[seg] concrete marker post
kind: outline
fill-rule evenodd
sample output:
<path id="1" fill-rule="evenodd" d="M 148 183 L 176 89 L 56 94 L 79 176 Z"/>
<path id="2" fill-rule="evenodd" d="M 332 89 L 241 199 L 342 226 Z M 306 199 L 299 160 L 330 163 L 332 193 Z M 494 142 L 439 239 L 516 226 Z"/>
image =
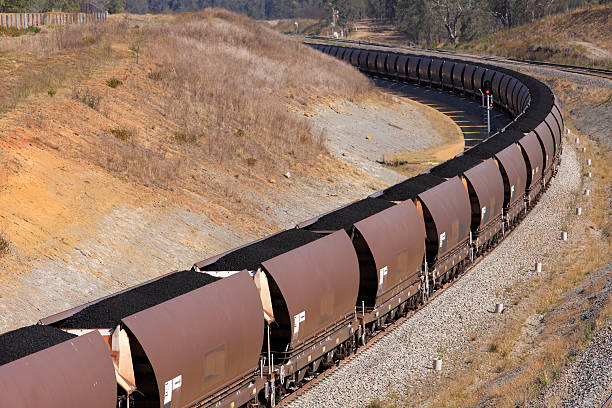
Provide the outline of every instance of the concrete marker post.
<path id="1" fill-rule="evenodd" d="M 567 232 L 563 231 L 562 232 L 561 237 L 562 241 L 566 241 L 568 240 L 568 236 Z"/>
<path id="2" fill-rule="evenodd" d="M 501 314 L 503 312 L 504 308 L 504 307 L 503 303 L 495 303 L 495 307 L 494 312 L 497 314 Z"/>
<path id="3" fill-rule="evenodd" d="M 435 357 L 433 363 L 433 367 L 435 371 L 441 371 L 442 367 L 442 359 L 438 357 Z"/>
<path id="4" fill-rule="evenodd" d="M 535 267 L 535 272 L 540 273 L 542 270 L 542 263 L 538 262 L 536 262 Z"/>
<path id="5" fill-rule="evenodd" d="M 580 207 L 576 208 L 576 215 L 582 215 L 582 209 L 583 208 Z"/>

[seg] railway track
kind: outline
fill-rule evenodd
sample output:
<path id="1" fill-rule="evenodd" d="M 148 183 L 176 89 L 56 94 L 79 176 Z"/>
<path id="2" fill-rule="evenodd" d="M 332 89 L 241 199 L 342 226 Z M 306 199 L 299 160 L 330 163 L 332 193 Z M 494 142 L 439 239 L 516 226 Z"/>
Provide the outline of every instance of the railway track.
<path id="1" fill-rule="evenodd" d="M 468 58 L 476 61 L 506 63 L 515 65 L 536 66 L 553 69 L 565 72 L 580 74 L 608 79 L 612 79 L 612 70 L 567 65 L 531 60 L 526 60 L 492 56 L 487 56 L 464 53 L 454 51 L 401 45 L 386 43 L 378 43 L 366 41 L 351 40 L 330 38 L 321 36 L 304 36 L 304 40 L 312 40 L 355 45 L 354 46 L 360 46 L 377 47 L 387 49 L 411 50 L 421 52 L 428 52 L 434 54 L 451 56 L 459 58 Z"/>

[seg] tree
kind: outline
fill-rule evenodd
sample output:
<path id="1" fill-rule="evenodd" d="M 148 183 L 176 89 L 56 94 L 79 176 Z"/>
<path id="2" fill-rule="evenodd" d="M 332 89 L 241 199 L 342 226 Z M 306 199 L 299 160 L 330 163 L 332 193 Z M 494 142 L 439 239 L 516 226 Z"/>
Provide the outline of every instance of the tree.
<path id="1" fill-rule="evenodd" d="M 125 0 L 108 0 L 103 8 L 105 8 L 110 14 L 114 14 L 123 13 L 125 8 Z"/>
<path id="2" fill-rule="evenodd" d="M 149 12 L 149 8 L 148 1 L 146 0 L 127 0 L 125 5 L 125 9 L 131 13 L 138 14 L 144 14 Z"/>
<path id="3" fill-rule="evenodd" d="M 475 11 L 475 6 L 476 0 L 432 0 L 430 3 L 431 10 L 438 18 L 442 23 L 446 31 L 448 41 L 453 45 L 458 42 L 462 33 L 466 33 L 468 31 L 469 19 L 466 17 L 471 17 L 471 13 Z"/>

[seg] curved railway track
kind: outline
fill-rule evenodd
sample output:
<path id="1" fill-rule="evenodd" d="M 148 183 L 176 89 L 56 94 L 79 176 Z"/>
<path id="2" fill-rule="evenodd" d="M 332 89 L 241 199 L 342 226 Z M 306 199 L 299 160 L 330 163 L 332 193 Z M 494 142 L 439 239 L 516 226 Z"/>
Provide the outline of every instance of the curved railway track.
<path id="1" fill-rule="evenodd" d="M 446 55 L 459 58 L 465 58 L 476 61 L 488 62 L 489 63 L 493 62 L 517 65 L 534 66 L 549 68 L 565 72 L 580 74 L 608 79 L 612 79 L 612 70 L 567 65 L 531 60 L 526 60 L 502 57 L 470 54 L 447 50 L 399 45 L 387 43 L 378 43 L 366 41 L 338 39 L 320 36 L 302 36 L 306 40 L 312 40 L 323 41 L 331 43 L 346 44 L 359 47 L 360 46 L 377 47 L 379 48 L 421 52 L 427 52 L 439 55 Z"/>

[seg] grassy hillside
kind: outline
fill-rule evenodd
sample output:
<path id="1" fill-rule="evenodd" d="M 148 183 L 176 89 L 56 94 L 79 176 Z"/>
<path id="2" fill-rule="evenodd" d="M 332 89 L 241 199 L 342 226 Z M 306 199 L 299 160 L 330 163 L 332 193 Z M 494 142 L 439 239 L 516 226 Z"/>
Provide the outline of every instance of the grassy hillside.
<path id="1" fill-rule="evenodd" d="M 0 253 L 4 253 L 9 242 L 15 253 L 37 256 L 45 253 L 50 241 L 69 231 L 86 231 L 95 218 L 118 206 L 165 202 L 189 206 L 214 219 L 229 223 L 242 230 L 259 233 L 275 228 L 268 215 L 261 213 L 270 209 L 261 199 L 273 185 L 280 190 L 284 173 L 291 171 L 291 181 L 298 183 L 348 173 L 342 164 L 330 157 L 322 143 L 321 135 L 311 129 L 308 118 L 301 113 L 316 105 L 337 99 L 379 98 L 372 84 L 352 68 L 269 29 L 249 18 L 221 10 L 210 9 L 200 13 L 165 16 L 115 16 L 105 25 L 43 28 L 41 33 L 29 33 L 18 37 L 0 36 L 0 182 Z"/>
<path id="2" fill-rule="evenodd" d="M 458 49 L 480 54 L 486 54 L 567 64 L 608 68 L 612 68 L 612 5 L 603 6 L 577 10 L 548 17 L 533 22 L 527 25 L 491 34 L 471 42 L 459 45 Z"/>

